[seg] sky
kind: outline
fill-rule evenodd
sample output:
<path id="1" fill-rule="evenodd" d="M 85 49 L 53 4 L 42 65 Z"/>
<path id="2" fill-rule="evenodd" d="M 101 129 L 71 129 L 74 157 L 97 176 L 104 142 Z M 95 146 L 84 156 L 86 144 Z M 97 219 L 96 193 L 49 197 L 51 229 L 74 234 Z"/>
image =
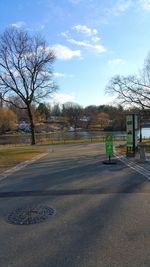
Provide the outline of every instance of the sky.
<path id="1" fill-rule="evenodd" d="M 48 44 L 55 52 L 57 58 L 54 67 L 54 76 L 59 88 L 58 92 L 53 97 L 54 103 L 76 102 L 84 107 L 90 105 L 115 104 L 114 98 L 105 94 L 105 89 L 110 79 L 115 75 L 124 75 L 137 74 L 143 66 L 145 59 L 150 51 L 150 0 L 0 0 L 0 32 L 4 31 L 6 27 L 13 26 L 18 28 L 23 27 L 27 29 L 31 34 L 39 33 L 44 37 Z"/>

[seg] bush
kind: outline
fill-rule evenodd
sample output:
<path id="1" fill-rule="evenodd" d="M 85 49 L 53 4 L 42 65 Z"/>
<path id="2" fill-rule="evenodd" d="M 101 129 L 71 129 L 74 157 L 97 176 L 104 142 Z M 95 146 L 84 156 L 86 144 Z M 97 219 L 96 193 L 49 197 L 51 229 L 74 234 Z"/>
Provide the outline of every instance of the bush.
<path id="1" fill-rule="evenodd" d="M 8 131 L 12 130 L 16 128 L 17 118 L 14 112 L 11 110 L 7 108 L 1 108 L 0 111 L 0 133 L 3 134 L 7 132 Z"/>

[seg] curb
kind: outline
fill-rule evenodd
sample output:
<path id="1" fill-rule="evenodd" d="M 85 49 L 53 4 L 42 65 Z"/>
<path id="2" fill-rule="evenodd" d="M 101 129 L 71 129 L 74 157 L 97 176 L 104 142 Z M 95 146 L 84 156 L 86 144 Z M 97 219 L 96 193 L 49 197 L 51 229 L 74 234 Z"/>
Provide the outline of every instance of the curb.
<path id="1" fill-rule="evenodd" d="M 47 153 L 43 153 L 35 157 L 30 160 L 27 160 L 18 164 L 15 166 L 5 171 L 1 174 L 0 175 L 0 181 L 6 178 L 15 172 L 20 170 L 26 167 L 26 166 L 31 164 L 45 156 L 48 155 L 48 151 Z"/>

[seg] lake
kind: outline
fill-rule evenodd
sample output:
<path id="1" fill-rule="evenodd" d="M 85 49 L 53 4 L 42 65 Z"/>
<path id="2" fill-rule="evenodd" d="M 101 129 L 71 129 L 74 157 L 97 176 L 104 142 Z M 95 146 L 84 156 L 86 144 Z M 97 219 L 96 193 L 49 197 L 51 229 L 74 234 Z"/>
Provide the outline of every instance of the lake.
<path id="1" fill-rule="evenodd" d="M 65 140 L 76 140 L 89 139 L 92 143 L 92 139 L 96 139 L 103 138 L 105 141 L 105 138 L 106 132 L 100 131 L 81 131 L 77 132 L 58 132 L 44 133 L 40 133 L 36 134 L 36 139 L 39 144 L 42 141 L 64 141 L 65 143 Z M 27 134 L 23 133 L 19 135 L 1 135 L 0 138 L 0 143 L 1 145 L 8 144 L 26 144 L 30 143 L 30 134 Z M 126 133 L 124 132 L 112 132 L 113 136 L 116 137 L 120 138 L 121 137 L 124 139 L 126 137 Z"/>
<path id="2" fill-rule="evenodd" d="M 146 138 L 150 137 L 150 128 L 143 128 L 142 131 L 142 138 Z"/>
<path id="3" fill-rule="evenodd" d="M 46 133 L 36 134 L 36 139 L 39 144 L 42 141 L 46 141 L 50 140 L 57 141 L 63 140 L 65 143 L 65 140 L 74 140 L 89 139 L 92 143 L 92 138 L 95 139 L 103 138 L 105 141 L 105 136 L 107 132 L 99 131 L 83 131 L 79 132 L 60 132 Z M 19 135 L 1 135 L 0 138 L 0 143 L 1 145 L 6 144 L 26 144 L 30 143 L 30 134 L 27 134 L 23 133 Z M 122 138 L 124 141 L 126 137 L 126 132 L 121 132 L 117 131 L 119 132 L 112 132 L 113 136 L 117 138 Z M 150 137 L 150 128 L 143 128 L 142 131 L 142 137 L 145 138 Z"/>

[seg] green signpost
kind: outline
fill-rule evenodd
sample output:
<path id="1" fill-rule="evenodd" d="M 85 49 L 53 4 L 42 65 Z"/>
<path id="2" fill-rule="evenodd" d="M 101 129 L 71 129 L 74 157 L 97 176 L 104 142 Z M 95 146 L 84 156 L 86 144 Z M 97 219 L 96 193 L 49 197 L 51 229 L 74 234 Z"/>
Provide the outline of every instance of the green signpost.
<path id="1" fill-rule="evenodd" d="M 107 135 L 106 133 L 105 140 L 105 147 L 106 155 L 108 156 L 108 160 L 103 161 L 103 164 L 115 164 L 117 163 L 116 160 L 113 159 L 112 161 L 111 158 L 113 155 L 113 134 L 109 133 Z"/>
<path id="2" fill-rule="evenodd" d="M 111 156 L 113 156 L 113 135 L 111 134 L 106 134 L 105 143 L 106 154 L 109 158 L 109 162 L 111 160 Z"/>

